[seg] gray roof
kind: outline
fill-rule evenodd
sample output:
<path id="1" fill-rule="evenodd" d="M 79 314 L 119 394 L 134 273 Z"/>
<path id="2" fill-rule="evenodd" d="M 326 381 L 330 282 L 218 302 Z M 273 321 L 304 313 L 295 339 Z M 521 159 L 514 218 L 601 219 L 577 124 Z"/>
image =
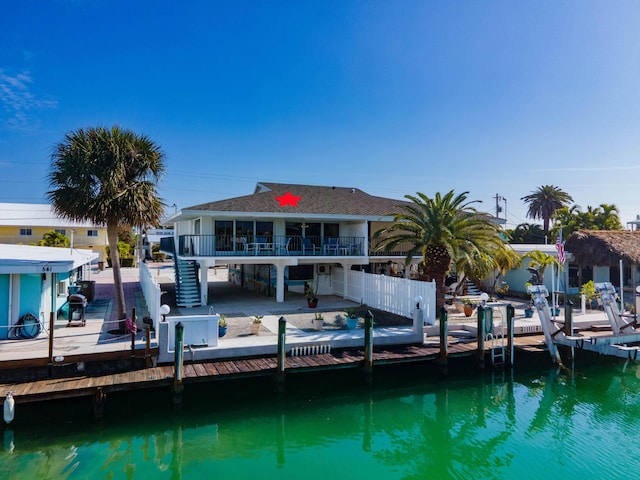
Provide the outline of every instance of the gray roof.
<path id="1" fill-rule="evenodd" d="M 399 211 L 398 205 L 406 205 L 411 202 L 369 195 L 358 188 L 271 183 L 262 182 L 257 185 L 254 194 L 197 205 L 183 209 L 190 211 L 241 212 L 272 213 L 277 214 L 317 214 L 371 217 L 383 217 Z M 296 206 L 287 205 L 281 207 L 278 198 L 288 193 L 300 198 Z"/>

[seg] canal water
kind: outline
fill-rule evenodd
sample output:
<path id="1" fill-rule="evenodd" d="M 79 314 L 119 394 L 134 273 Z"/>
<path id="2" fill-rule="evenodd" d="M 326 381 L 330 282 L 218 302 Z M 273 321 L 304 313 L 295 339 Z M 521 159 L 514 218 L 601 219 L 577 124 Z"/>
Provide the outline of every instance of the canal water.
<path id="1" fill-rule="evenodd" d="M 598 479 L 636 478 L 640 469 L 640 369 L 634 364 L 605 360 L 595 366 L 512 373 L 508 370 L 482 373 L 453 371 L 445 380 L 429 367 L 379 368 L 372 387 L 365 387 L 360 376 L 353 371 L 313 376 L 288 376 L 286 396 L 277 397 L 269 380 L 187 386 L 181 411 L 173 411 L 168 390 L 109 396 L 103 421 L 92 421 L 89 400 L 66 401 L 45 407 L 18 405 L 15 424 L 4 430 L 4 447 L 0 452 L 0 479 L 231 479 L 539 479 L 543 478 Z"/>

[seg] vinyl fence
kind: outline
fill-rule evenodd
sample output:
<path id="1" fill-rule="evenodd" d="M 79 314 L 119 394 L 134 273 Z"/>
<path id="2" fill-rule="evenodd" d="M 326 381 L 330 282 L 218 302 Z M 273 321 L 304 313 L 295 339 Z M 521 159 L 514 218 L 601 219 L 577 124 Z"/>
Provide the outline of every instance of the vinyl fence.
<path id="1" fill-rule="evenodd" d="M 346 279 L 347 284 L 344 290 L 344 269 L 340 268 L 332 268 L 332 276 L 333 294 L 342 295 L 344 291 L 347 299 L 382 310 L 411 318 L 416 307 L 416 296 L 422 297 L 421 307 L 424 311 L 424 317 L 425 323 L 434 324 L 436 317 L 436 289 L 435 282 L 426 282 L 349 270 Z"/>
<path id="2" fill-rule="evenodd" d="M 160 286 L 157 281 L 153 276 L 145 262 L 140 262 L 140 267 L 139 275 L 142 292 L 145 299 L 149 314 L 153 321 L 154 328 L 157 333 L 158 330 L 158 326 L 160 319 L 161 291 Z"/>

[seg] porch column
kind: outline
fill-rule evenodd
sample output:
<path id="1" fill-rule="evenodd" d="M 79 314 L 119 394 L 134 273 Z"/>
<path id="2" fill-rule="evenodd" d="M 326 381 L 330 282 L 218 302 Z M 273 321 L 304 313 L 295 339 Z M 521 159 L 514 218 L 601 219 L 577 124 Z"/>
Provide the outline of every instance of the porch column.
<path id="1" fill-rule="evenodd" d="M 287 266 L 298 265 L 297 260 L 293 259 L 285 259 L 274 262 L 274 266 L 276 270 L 276 303 L 283 303 L 285 300 L 285 269 Z"/>
<path id="2" fill-rule="evenodd" d="M 208 305 L 208 271 L 210 264 L 210 260 L 198 260 L 200 268 L 200 298 L 202 305 Z"/>

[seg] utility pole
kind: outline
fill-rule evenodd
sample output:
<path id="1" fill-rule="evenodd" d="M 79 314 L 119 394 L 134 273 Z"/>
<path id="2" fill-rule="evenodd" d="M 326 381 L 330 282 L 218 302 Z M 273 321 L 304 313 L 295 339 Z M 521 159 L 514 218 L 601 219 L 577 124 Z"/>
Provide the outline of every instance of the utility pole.
<path id="1" fill-rule="evenodd" d="M 504 201 L 504 209 L 505 229 L 506 227 L 507 216 L 506 212 L 507 204 L 507 198 L 503 197 L 498 194 L 495 195 L 495 199 L 496 205 L 495 203 L 496 218 L 500 218 L 500 213 L 503 212 L 503 208 L 500 205 L 500 201 Z"/>

